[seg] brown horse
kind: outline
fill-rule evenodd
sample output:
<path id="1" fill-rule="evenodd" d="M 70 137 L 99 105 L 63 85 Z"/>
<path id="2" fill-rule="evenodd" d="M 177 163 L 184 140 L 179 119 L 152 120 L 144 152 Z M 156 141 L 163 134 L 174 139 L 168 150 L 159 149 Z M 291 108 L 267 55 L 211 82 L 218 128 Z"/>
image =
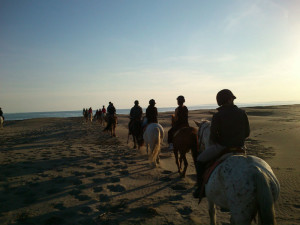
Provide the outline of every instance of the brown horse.
<path id="1" fill-rule="evenodd" d="M 132 120 L 128 125 L 128 130 L 129 130 L 128 134 L 127 145 L 129 141 L 129 136 L 132 135 L 134 144 L 134 147 L 133 147 L 135 150 L 137 146 L 139 150 L 144 144 L 143 136 L 143 132 L 142 121 L 140 120 Z"/>
<path id="2" fill-rule="evenodd" d="M 173 138 L 173 144 L 174 148 L 173 150 L 175 157 L 175 161 L 178 168 L 178 173 L 183 177 L 185 177 L 186 171 L 188 166 L 188 162 L 186 158 L 186 152 L 187 154 L 191 148 L 192 152 L 192 155 L 194 163 L 196 162 L 199 148 L 198 141 L 197 133 L 198 133 L 197 129 L 193 127 L 182 127 L 174 133 Z M 184 168 L 182 172 L 181 173 L 182 161 L 184 161 Z M 172 127 L 174 123 L 174 115 L 172 115 Z M 180 155 L 180 156 L 179 160 L 178 158 L 178 151 Z"/>
<path id="3" fill-rule="evenodd" d="M 115 129 L 116 129 L 117 120 L 117 116 L 115 115 L 111 115 L 107 114 L 106 117 L 107 125 L 104 129 L 103 131 L 109 131 L 111 136 L 114 137 L 116 137 Z"/>

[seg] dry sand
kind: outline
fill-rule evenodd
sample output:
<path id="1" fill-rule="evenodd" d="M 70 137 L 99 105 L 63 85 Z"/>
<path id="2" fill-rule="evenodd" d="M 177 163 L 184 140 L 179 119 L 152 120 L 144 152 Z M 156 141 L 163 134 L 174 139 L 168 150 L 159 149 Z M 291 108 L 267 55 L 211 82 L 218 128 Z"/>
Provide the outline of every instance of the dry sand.
<path id="1" fill-rule="evenodd" d="M 102 132 L 103 127 L 96 123 L 84 123 L 81 118 L 58 118 L 34 119 L 19 121 L 6 121 L 0 135 L 0 224 L 81 224 L 85 225 L 96 224 L 209 224 L 209 219 L 206 198 L 198 205 L 196 200 L 191 197 L 195 182 L 195 169 L 189 152 L 188 157 L 189 165 L 186 178 L 180 178 L 176 168 L 173 153 L 166 148 L 167 132 L 170 126 L 170 113 L 159 113 L 159 121 L 165 129 L 165 137 L 162 149 L 160 166 L 156 168 L 151 167 L 145 149 L 137 150 L 132 149 L 133 143 L 126 144 L 128 116 L 119 116 L 119 123 L 117 127 L 117 138 L 110 138 L 108 134 Z M 251 135 L 247 142 L 249 153 L 263 158 L 270 164 L 281 184 L 281 190 L 279 199 L 276 204 L 276 216 L 278 224 L 300 224 L 300 164 L 300 105 L 260 107 L 245 108 L 250 120 L 251 130 Z M 210 119 L 214 110 L 190 111 L 189 121 L 191 126 L 195 126 L 193 120 Z M 218 211 L 217 217 L 218 224 L 229 224 L 229 213 Z"/>

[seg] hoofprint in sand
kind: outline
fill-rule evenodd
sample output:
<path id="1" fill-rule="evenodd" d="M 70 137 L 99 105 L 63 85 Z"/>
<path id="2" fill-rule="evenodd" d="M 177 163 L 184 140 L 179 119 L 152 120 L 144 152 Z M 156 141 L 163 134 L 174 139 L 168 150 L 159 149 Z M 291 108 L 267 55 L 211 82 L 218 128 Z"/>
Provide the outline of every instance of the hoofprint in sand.
<path id="1" fill-rule="evenodd" d="M 0 224 L 207 224 L 209 220 L 207 209 L 207 202 L 204 198 L 200 205 L 192 197 L 195 181 L 195 170 L 190 152 L 188 156 L 189 167 L 185 178 L 180 178 L 176 166 L 173 152 L 168 151 L 165 137 L 160 158 L 160 166 L 155 168 L 150 164 L 144 146 L 140 151 L 132 149 L 133 143 L 126 144 L 128 116 L 119 115 L 117 130 L 117 138 L 111 138 L 98 123 L 84 123 L 81 118 L 49 119 L 36 119 L 20 121 L 6 121 L 4 129 L 0 131 Z M 293 106 L 261 107 L 246 109 L 250 120 L 252 134 L 247 142 L 248 153 L 264 158 L 271 166 L 281 185 L 281 191 L 279 199 L 275 206 L 277 224 L 300 224 L 300 194 L 299 190 L 300 178 L 299 165 L 300 105 Z M 204 110 L 190 111 L 190 125 L 194 125 L 192 120 L 210 119 L 212 111 Z M 159 121 L 167 132 L 170 127 L 171 113 L 160 113 Z M 230 216 L 228 212 L 221 212 L 218 208 L 217 215 L 217 224 L 228 224 Z"/>

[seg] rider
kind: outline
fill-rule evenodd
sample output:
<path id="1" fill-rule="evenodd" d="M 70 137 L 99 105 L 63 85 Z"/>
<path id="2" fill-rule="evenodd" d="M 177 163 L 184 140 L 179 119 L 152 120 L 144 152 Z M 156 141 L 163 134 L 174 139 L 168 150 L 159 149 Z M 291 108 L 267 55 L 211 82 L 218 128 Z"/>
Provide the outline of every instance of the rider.
<path id="1" fill-rule="evenodd" d="M 172 140 L 173 142 L 173 136 L 177 130 L 178 130 L 183 127 L 189 127 L 188 118 L 188 111 L 187 107 L 183 105 L 185 101 L 185 100 L 184 96 L 181 95 L 177 97 L 177 102 L 178 106 L 175 110 L 175 122 L 171 129 L 168 132 L 168 137 L 169 149 L 171 150 L 173 149 L 173 145 Z"/>
<path id="2" fill-rule="evenodd" d="M 141 107 L 139 105 L 139 101 L 137 100 L 134 101 L 134 106 L 131 108 L 130 113 L 130 121 L 128 125 L 129 131 L 130 133 L 131 124 L 132 126 L 133 121 L 141 121 L 143 112 Z"/>
<path id="3" fill-rule="evenodd" d="M 114 103 L 109 102 L 109 106 L 107 108 L 107 125 L 104 129 L 103 131 L 105 131 L 109 129 L 110 126 L 111 128 L 112 121 L 114 120 L 111 120 L 115 117 L 116 111 L 116 110 L 113 104 Z"/>
<path id="4" fill-rule="evenodd" d="M 107 108 L 107 112 L 110 116 L 114 116 L 116 112 L 116 110 L 113 104 L 114 103 L 109 102 L 109 106 Z"/>
<path id="5" fill-rule="evenodd" d="M 102 109 L 102 113 L 105 114 L 106 114 L 106 109 L 104 105 L 103 105 Z"/>
<path id="6" fill-rule="evenodd" d="M 218 112 L 213 115 L 211 125 L 210 136 L 210 140 L 216 144 L 209 147 L 199 155 L 196 162 L 197 182 L 197 187 L 193 194 L 194 198 L 199 198 L 199 203 L 202 198 L 201 188 L 203 180 L 203 174 L 206 167 L 206 163 L 219 157 L 219 156 L 223 150 L 227 149 L 232 152 L 237 151 L 241 151 L 244 146 L 245 140 L 250 134 L 250 128 L 248 119 L 247 115 L 245 111 L 237 107 L 233 102 L 236 98 L 231 91 L 227 89 L 223 89 L 217 93 L 216 97 L 219 108 L 217 108 Z"/>
<path id="7" fill-rule="evenodd" d="M 4 121 L 4 118 L 2 108 L 0 106 L 0 117 L 2 117 Z"/>
<path id="8" fill-rule="evenodd" d="M 155 106 L 156 103 L 154 99 L 152 99 L 149 101 L 149 105 L 146 110 L 147 124 L 154 123 L 158 123 L 158 118 L 157 120 L 158 113 L 157 108 Z"/>

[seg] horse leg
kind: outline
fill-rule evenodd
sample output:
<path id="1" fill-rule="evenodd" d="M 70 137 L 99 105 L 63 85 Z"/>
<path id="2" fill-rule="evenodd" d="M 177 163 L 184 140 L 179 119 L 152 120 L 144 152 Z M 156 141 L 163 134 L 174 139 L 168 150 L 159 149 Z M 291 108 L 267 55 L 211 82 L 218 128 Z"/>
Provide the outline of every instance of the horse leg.
<path id="1" fill-rule="evenodd" d="M 137 141 L 135 136 L 133 134 L 134 147 L 132 148 L 136 149 L 136 143 Z"/>
<path id="2" fill-rule="evenodd" d="M 185 177 L 186 171 L 188 166 L 188 162 L 186 158 L 186 156 L 184 153 L 183 157 L 184 163 L 184 169 L 182 173 L 182 177 Z"/>
<path id="3" fill-rule="evenodd" d="M 175 158 L 175 162 L 176 164 L 178 169 L 178 173 L 180 174 L 180 170 L 178 156 L 178 151 L 175 147 L 173 151 L 174 153 Z"/>
<path id="4" fill-rule="evenodd" d="M 216 210 L 215 205 L 212 201 L 208 200 L 209 206 L 209 211 L 210 221 L 210 225 L 216 225 Z"/>

